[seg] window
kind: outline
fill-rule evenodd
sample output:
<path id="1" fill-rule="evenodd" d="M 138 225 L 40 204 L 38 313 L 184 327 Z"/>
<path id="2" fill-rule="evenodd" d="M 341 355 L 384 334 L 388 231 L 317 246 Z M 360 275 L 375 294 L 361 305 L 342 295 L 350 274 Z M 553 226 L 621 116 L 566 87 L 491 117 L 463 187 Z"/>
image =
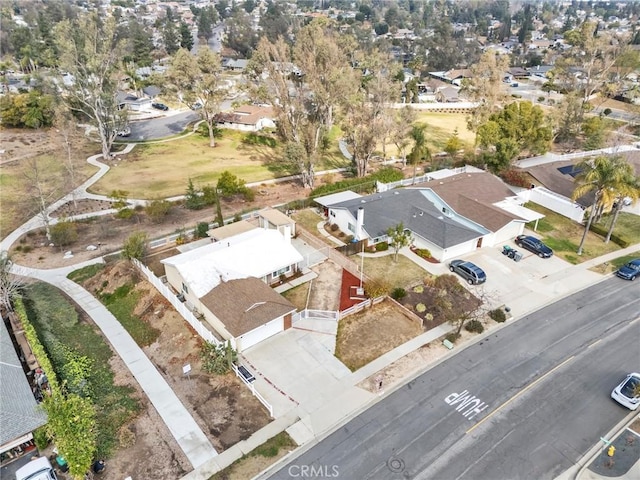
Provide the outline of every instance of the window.
<path id="1" fill-rule="evenodd" d="M 183 283 L 182 284 L 182 292 L 187 294 L 189 293 L 188 291 L 188 287 Z"/>
<path id="2" fill-rule="evenodd" d="M 280 269 L 277 271 L 272 273 L 271 275 L 272 279 L 280 278 L 279 277 L 280 275 L 289 273 L 290 271 L 291 273 L 291 266 L 287 266 L 287 267 Z"/>
<path id="3" fill-rule="evenodd" d="M 355 234 L 355 227 L 352 223 L 348 223 L 348 229 L 350 232 L 354 232 Z"/>

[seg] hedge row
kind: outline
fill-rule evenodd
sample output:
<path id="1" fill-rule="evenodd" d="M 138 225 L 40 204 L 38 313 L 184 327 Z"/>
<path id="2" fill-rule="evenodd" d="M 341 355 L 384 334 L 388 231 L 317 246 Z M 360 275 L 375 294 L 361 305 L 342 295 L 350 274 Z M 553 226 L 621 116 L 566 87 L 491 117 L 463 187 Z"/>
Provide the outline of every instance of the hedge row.
<path id="1" fill-rule="evenodd" d="M 631 242 L 624 238 L 614 233 L 611 234 L 610 240 L 621 247 L 621 248 L 625 248 L 629 246 Z M 592 224 L 590 227 L 591 231 L 606 238 L 608 232 L 608 228 L 596 224 Z"/>
<path id="2" fill-rule="evenodd" d="M 403 174 L 398 170 L 391 167 L 385 167 L 370 175 L 358 178 L 350 178 L 316 188 L 311 191 L 310 197 L 314 197 L 326 195 L 332 193 L 348 190 L 356 187 L 360 190 L 374 190 L 376 181 L 384 183 L 388 183 L 400 180 L 404 178 Z"/>

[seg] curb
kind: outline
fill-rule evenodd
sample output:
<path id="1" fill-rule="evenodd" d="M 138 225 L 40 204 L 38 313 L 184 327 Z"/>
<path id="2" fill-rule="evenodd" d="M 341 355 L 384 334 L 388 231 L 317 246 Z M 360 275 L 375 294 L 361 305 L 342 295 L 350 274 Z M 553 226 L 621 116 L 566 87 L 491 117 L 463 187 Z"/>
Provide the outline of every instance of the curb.
<path id="1" fill-rule="evenodd" d="M 584 472 L 600 454 L 602 450 L 601 444 L 596 444 L 578 461 L 578 465 L 584 461 L 584 463 L 580 469 L 573 478 L 574 480 L 578 480 Z M 637 413 L 632 411 L 632 412 L 607 433 L 604 438 L 611 439 L 617 438 L 619 436 L 640 416 L 637 417 Z"/>

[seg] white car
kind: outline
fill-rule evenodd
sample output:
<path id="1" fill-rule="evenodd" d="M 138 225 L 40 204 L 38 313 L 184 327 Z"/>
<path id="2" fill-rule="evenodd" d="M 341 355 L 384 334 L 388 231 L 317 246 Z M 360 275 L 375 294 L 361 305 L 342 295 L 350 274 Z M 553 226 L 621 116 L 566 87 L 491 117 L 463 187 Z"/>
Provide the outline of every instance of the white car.
<path id="1" fill-rule="evenodd" d="M 636 410 L 640 405 L 640 373 L 630 373 L 611 393 L 612 398 L 622 405 L 632 410 Z"/>
<path id="2" fill-rule="evenodd" d="M 58 480 L 54 470 L 49 461 L 46 457 L 38 457 L 33 459 L 27 464 L 16 471 L 15 476 L 16 480 Z"/>

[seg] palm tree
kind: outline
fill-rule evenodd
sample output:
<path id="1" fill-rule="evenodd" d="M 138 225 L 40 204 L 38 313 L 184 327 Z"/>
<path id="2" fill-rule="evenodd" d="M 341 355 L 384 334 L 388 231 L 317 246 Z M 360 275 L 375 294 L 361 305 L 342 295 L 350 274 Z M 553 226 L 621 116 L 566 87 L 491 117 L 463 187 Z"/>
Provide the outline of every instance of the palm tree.
<path id="1" fill-rule="evenodd" d="M 634 172 L 632 166 L 619 156 L 608 157 L 602 156 L 582 162 L 577 167 L 582 171 L 576 178 L 578 184 L 574 190 L 572 197 L 573 201 L 591 192 L 595 194 L 594 199 L 590 207 L 590 213 L 577 253 L 581 256 L 586 237 L 597 211 L 606 207 L 610 208 L 619 196 L 620 191 L 627 179 L 634 176 Z"/>
<path id="2" fill-rule="evenodd" d="M 605 243 L 608 243 L 612 234 L 620 212 L 625 204 L 625 203 L 630 201 L 633 206 L 640 198 L 640 176 L 631 176 L 624 181 L 618 190 L 619 195 L 613 207 L 613 216 L 607 235 L 605 239 Z"/>
<path id="3" fill-rule="evenodd" d="M 410 136 L 414 142 L 414 145 L 409 155 L 410 160 L 413 165 L 413 183 L 415 183 L 417 163 L 425 157 L 429 157 L 430 153 L 426 143 L 426 124 L 415 124 L 412 128 Z"/>

